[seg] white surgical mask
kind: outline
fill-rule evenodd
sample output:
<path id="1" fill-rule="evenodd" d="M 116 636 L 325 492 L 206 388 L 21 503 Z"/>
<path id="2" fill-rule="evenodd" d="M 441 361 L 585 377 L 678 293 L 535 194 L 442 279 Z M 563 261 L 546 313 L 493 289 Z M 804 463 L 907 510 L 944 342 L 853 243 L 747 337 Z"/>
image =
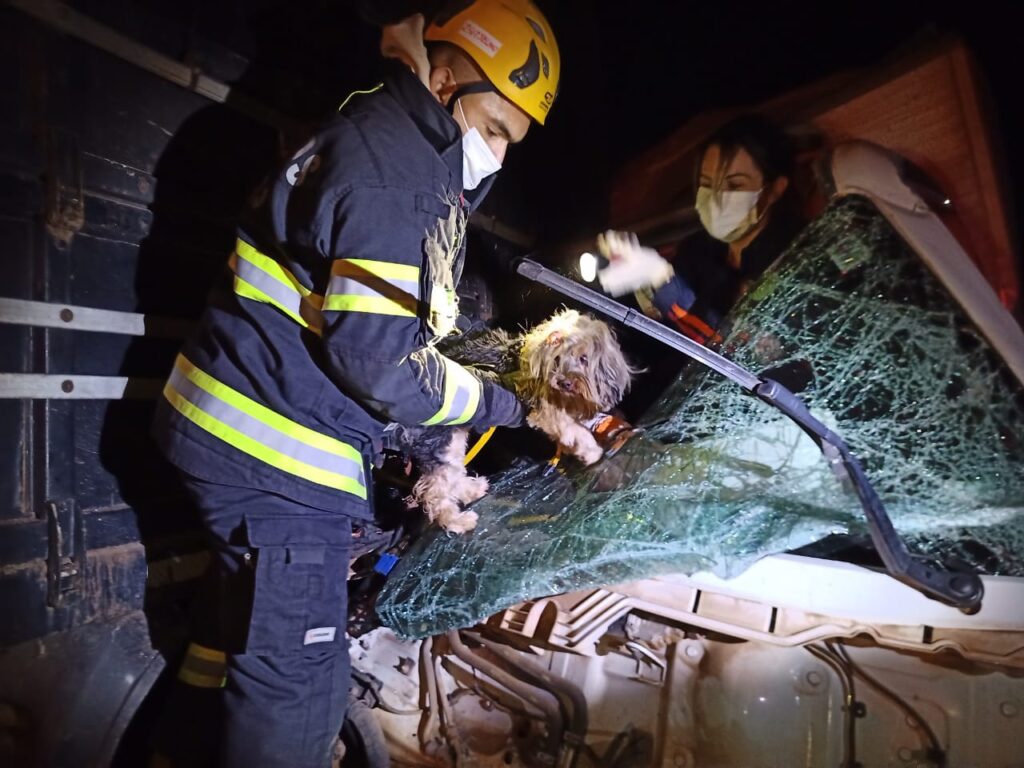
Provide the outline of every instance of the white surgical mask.
<path id="1" fill-rule="evenodd" d="M 488 176 L 494 174 L 502 168 L 501 163 L 492 151 L 477 129 L 469 126 L 459 100 L 458 107 L 467 130 L 462 137 L 463 159 L 463 189 L 468 190 L 473 190 Z"/>
<path id="2" fill-rule="evenodd" d="M 733 242 L 748 233 L 760 221 L 760 215 L 757 211 L 757 202 L 762 191 L 725 191 L 716 196 L 709 187 L 700 186 L 697 192 L 696 207 L 701 223 L 709 234 L 716 239 L 726 242 Z"/>

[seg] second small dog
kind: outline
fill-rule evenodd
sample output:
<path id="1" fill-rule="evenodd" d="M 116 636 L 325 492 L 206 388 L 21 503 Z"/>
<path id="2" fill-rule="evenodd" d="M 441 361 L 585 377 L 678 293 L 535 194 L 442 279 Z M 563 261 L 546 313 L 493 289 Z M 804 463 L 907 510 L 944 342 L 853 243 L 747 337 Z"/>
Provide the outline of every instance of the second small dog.
<path id="1" fill-rule="evenodd" d="M 514 336 L 498 329 L 473 337 L 460 337 L 444 344 L 443 351 L 450 358 L 513 390 L 529 409 L 528 424 L 548 435 L 567 451 L 589 465 L 599 460 L 603 452 L 590 430 L 581 423 L 616 406 L 628 389 L 635 370 L 629 366 L 612 331 L 605 323 L 572 310 L 564 310 L 527 332 Z M 464 507 L 483 497 L 489 488 L 486 478 L 469 476 L 465 469 L 468 429 L 448 427 L 403 427 L 398 430 L 399 445 L 411 456 L 421 473 L 408 502 L 421 507 L 429 519 L 450 532 L 461 533 L 474 529 L 478 514 Z"/>

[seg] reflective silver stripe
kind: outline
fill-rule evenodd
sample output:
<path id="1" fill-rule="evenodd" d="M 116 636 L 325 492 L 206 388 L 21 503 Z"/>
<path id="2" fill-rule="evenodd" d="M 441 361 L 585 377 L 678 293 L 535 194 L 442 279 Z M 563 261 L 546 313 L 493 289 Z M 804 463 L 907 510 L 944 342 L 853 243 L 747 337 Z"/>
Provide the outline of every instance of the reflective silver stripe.
<path id="1" fill-rule="evenodd" d="M 470 390 L 460 385 L 456 390 L 449 413 L 454 417 L 463 413 L 470 399 Z"/>
<path id="2" fill-rule="evenodd" d="M 319 469 L 348 477 L 365 486 L 363 468 L 361 463 L 315 448 L 279 431 L 195 385 L 177 367 L 172 370 L 169 383 L 180 395 L 207 414 L 263 445 Z"/>
<path id="3" fill-rule="evenodd" d="M 320 307 L 322 301 L 321 297 L 308 291 L 304 293 L 292 285 L 286 284 L 282 279 L 291 282 L 295 278 L 282 267 L 274 263 L 281 279 L 270 274 L 261 266 L 249 259 L 260 257 L 268 259 L 260 254 L 243 255 L 241 248 L 232 256 L 231 266 L 238 279 L 245 282 L 240 285 L 236 279 L 235 292 L 240 296 L 269 303 L 277 307 L 294 320 L 304 326 L 318 332 L 322 329 L 323 323 Z"/>
<path id="4" fill-rule="evenodd" d="M 482 392 L 482 384 L 474 375 L 461 365 L 445 357 L 441 357 L 445 369 L 444 400 L 438 412 L 423 424 L 427 426 L 440 424 L 455 425 L 466 423 L 475 415 Z"/>
<path id="5" fill-rule="evenodd" d="M 374 276 L 360 279 L 351 277 L 336 276 L 331 279 L 328 288 L 328 295 L 338 294 L 366 296 L 395 296 L 394 291 L 387 291 L 385 284 L 415 300 L 420 298 L 418 281 L 392 280 L 385 281 L 381 278 Z"/>
<path id="6" fill-rule="evenodd" d="M 409 317 L 417 317 L 420 298 L 420 270 L 418 266 L 369 259 L 347 258 L 334 261 L 322 307 L 324 311 L 360 312 Z"/>

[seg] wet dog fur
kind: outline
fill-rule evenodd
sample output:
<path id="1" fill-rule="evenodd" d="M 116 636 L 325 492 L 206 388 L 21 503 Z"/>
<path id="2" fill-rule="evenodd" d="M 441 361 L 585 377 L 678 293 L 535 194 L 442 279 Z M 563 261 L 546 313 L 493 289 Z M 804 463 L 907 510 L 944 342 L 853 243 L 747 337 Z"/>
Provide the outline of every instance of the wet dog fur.
<path id="1" fill-rule="evenodd" d="M 438 348 L 452 359 L 514 391 L 529 409 L 527 423 L 545 434 L 587 465 L 599 461 L 603 450 L 583 422 L 614 407 L 625 394 L 636 371 L 628 364 L 611 329 L 604 322 L 571 310 L 562 310 L 541 324 L 524 333 L 513 336 L 502 330 L 490 330 L 474 336 L 461 336 L 445 342 Z M 468 475 L 464 466 L 469 429 L 453 427 L 401 427 L 397 434 L 400 447 L 417 465 L 420 475 L 407 502 L 412 506 L 420 506 L 429 519 L 451 533 L 464 533 L 476 527 L 477 514 L 466 507 L 487 494 L 487 478 Z"/>

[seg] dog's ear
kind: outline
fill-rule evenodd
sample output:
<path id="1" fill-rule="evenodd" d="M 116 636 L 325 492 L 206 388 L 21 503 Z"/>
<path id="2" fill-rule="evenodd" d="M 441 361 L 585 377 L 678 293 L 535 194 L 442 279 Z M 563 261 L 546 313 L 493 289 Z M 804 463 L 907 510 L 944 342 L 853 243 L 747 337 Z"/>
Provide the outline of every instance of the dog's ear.
<path id="1" fill-rule="evenodd" d="M 572 328 L 577 326 L 581 316 L 578 311 L 567 307 L 562 307 L 548 320 L 554 327 L 567 328 Z"/>
<path id="2" fill-rule="evenodd" d="M 634 371 L 628 363 L 613 333 L 607 325 L 600 321 L 595 321 L 595 332 L 598 338 L 597 351 L 597 364 L 595 368 L 595 381 L 597 398 L 599 407 L 604 410 L 609 409 L 617 405 L 628 391 Z"/>

